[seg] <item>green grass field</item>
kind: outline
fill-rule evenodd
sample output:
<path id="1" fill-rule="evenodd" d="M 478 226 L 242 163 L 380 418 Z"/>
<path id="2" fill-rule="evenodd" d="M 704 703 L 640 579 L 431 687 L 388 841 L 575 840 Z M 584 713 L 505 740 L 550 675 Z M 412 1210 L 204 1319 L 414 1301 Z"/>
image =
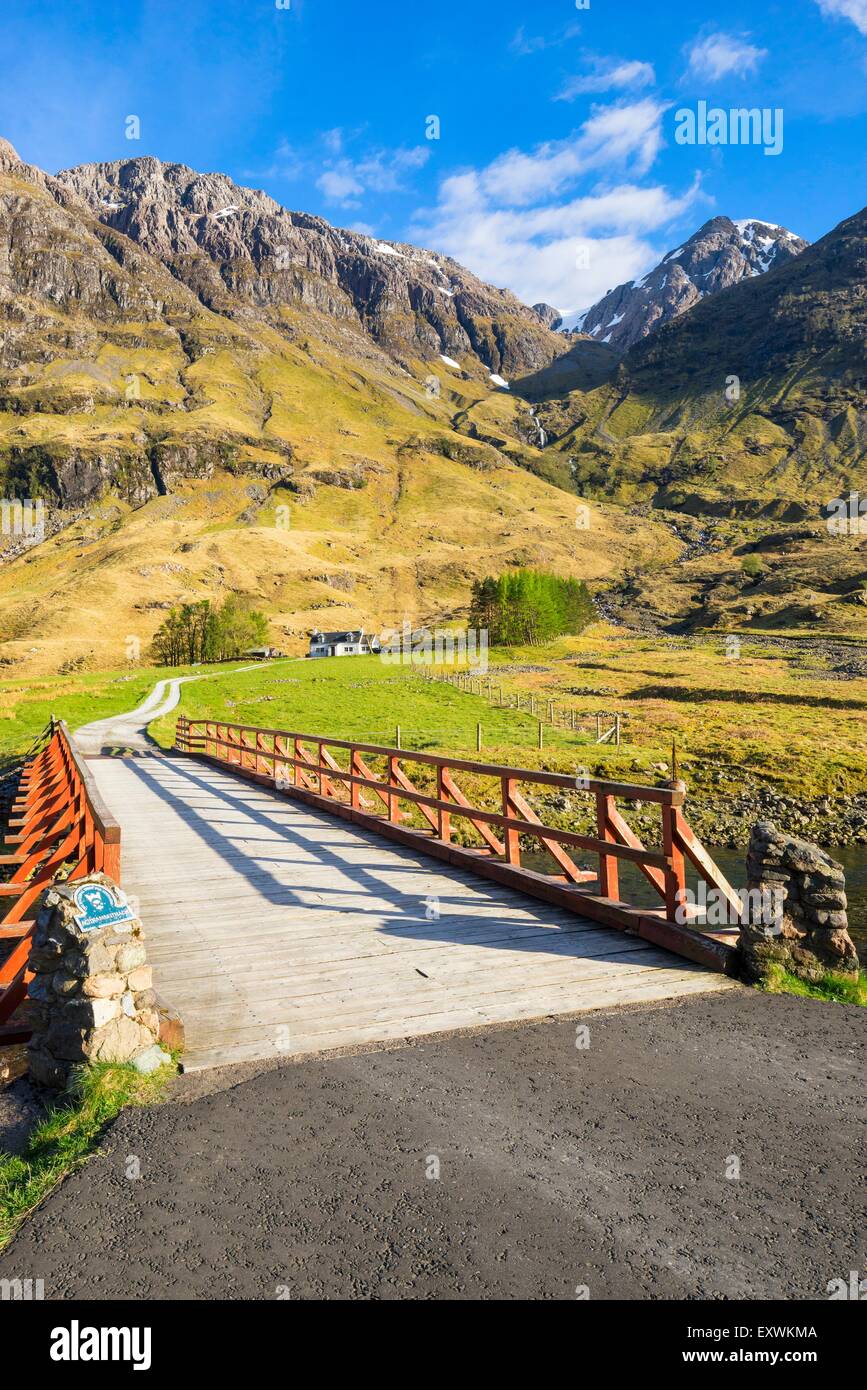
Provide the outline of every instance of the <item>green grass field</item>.
<path id="1" fill-rule="evenodd" d="M 527 712 L 501 708 L 478 695 L 428 681 L 410 667 L 393 665 L 374 657 L 275 661 L 257 667 L 130 668 L 0 684 L 0 757 L 24 753 L 53 711 L 73 727 L 138 705 L 159 678 L 190 673 L 208 677 L 183 686 L 180 707 L 151 726 L 151 733 L 164 748 L 172 745 L 177 714 L 393 746 L 399 724 L 403 748 L 474 756 L 477 723 L 481 723 L 483 760 L 564 771 L 586 765 L 592 774 L 642 782 L 666 780 L 672 740 L 676 738 L 681 771 L 694 793 L 731 796 L 748 783 L 771 785 L 787 795 L 815 797 L 862 790 L 867 783 L 867 681 L 837 678 L 822 655 L 806 649 L 775 649 L 757 640 L 743 641 L 738 660 L 727 658 L 723 640 L 692 643 L 629 635 L 596 625 L 579 638 L 566 638 L 545 648 L 492 651 L 490 674 L 496 686 L 579 712 L 586 732 L 575 734 L 545 725 L 543 751 L 538 748 L 538 721 Z M 590 733 L 595 713 L 624 712 L 624 744 L 619 748 L 596 745 Z"/>
<path id="2" fill-rule="evenodd" d="M 24 753 L 47 724 L 52 714 L 64 719 L 73 728 L 133 707 L 142 702 L 157 680 L 172 673 L 154 668 L 123 669 L 3 682 L 0 686 L 0 760 Z"/>
<path id="3" fill-rule="evenodd" d="M 482 757 L 488 759 L 506 751 L 525 760 L 538 756 L 538 721 L 527 713 L 489 705 L 485 700 L 445 684 L 429 682 L 409 668 L 391 665 L 374 656 L 368 657 L 276 661 L 252 670 L 234 672 L 182 687 L 180 707 L 152 725 L 150 732 L 163 747 L 172 745 L 177 715 L 182 712 L 193 719 L 205 717 L 268 728 L 394 745 L 399 724 L 402 747 L 419 751 L 437 750 L 471 756 L 476 753 L 477 723 L 482 724 Z M 586 744 L 586 736 L 545 728 L 545 749 L 562 758 Z"/>

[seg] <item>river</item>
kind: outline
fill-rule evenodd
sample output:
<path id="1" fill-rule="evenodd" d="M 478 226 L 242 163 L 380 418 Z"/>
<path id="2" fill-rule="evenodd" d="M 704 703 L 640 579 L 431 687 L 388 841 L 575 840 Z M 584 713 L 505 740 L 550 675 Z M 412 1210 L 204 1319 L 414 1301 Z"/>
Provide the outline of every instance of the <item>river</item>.
<path id="1" fill-rule="evenodd" d="M 856 944 L 862 963 L 867 965 L 867 846 L 849 846 L 844 848 L 829 847 L 827 852 L 842 865 L 846 876 L 850 933 Z M 658 907 L 661 902 L 658 895 L 635 865 L 621 860 L 619 868 L 620 893 L 624 900 L 640 907 Z M 733 886 L 739 890 L 745 887 L 745 851 L 711 847 L 707 850 Z M 527 867 L 542 872 L 550 872 L 552 867 L 551 859 L 542 851 L 523 853 L 522 861 Z M 696 888 L 697 876 L 687 862 L 687 885 L 694 892 Z"/>

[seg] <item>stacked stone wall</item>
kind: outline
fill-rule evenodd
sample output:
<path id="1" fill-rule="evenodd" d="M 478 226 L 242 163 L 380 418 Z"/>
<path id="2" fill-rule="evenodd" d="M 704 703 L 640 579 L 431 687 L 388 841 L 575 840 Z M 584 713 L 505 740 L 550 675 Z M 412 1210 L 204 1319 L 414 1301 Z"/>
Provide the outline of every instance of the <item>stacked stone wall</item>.
<path id="1" fill-rule="evenodd" d="M 160 1043 L 175 1047 L 183 1042 L 178 1018 L 162 1005 L 153 988 L 152 971 L 148 963 L 143 925 L 115 883 L 100 872 L 51 888 L 44 894 L 37 917 L 29 963 L 35 975 L 29 986 L 29 1018 L 33 1031 L 29 1046 L 30 1075 L 37 1084 L 65 1087 L 74 1068 L 86 1062 L 132 1062 L 147 1071 L 171 1059 Z M 96 926 L 86 924 L 100 921 L 99 912 L 119 920 Z"/>
<path id="2" fill-rule="evenodd" d="M 769 822 L 758 822 L 752 829 L 747 858 L 748 889 L 760 891 L 765 900 L 777 899 L 778 911 L 773 920 L 753 920 L 742 926 L 739 943 L 745 976 L 754 981 L 765 979 L 774 966 L 781 966 L 808 982 L 817 982 L 828 969 L 845 975 L 857 975 L 859 967 L 857 951 L 849 934 L 844 872 L 841 865 L 812 843 L 786 835 Z"/>

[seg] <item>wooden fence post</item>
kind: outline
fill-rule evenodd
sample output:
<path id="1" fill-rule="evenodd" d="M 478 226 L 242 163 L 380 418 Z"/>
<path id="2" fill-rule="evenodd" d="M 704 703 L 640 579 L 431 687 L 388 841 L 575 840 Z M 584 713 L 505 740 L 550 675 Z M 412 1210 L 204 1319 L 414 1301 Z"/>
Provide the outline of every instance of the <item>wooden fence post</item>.
<path id="1" fill-rule="evenodd" d="M 677 807 L 662 804 L 663 852 L 670 861 L 670 866 L 664 870 L 664 877 L 666 916 L 671 923 L 677 921 L 677 910 L 682 900 L 682 894 L 685 889 L 685 870 L 684 857 L 676 837 L 676 832 L 680 813 Z"/>
<path id="2" fill-rule="evenodd" d="M 599 852 L 599 890 L 601 896 L 619 900 L 618 864 L 616 856 Z M 611 843 L 615 843 L 615 837 L 610 827 L 610 813 L 615 809 L 615 797 L 596 791 L 597 835 L 599 839 Z"/>
<path id="3" fill-rule="evenodd" d="M 519 832 L 512 828 L 504 827 L 503 836 L 504 842 L 506 863 L 520 867 L 520 853 Z M 515 780 L 507 777 L 501 777 L 502 813 L 505 818 L 512 815 L 511 800 L 511 794 L 515 784 Z"/>

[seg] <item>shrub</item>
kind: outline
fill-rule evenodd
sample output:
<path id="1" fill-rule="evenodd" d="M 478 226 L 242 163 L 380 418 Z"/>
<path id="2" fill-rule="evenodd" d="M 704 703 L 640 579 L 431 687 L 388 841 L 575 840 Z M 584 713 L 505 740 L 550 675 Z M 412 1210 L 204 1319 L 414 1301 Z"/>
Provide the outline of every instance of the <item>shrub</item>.
<path id="1" fill-rule="evenodd" d="M 518 569 L 495 578 L 489 577 L 473 584 L 469 625 L 488 631 L 490 643 L 494 645 L 536 645 L 561 635 L 579 633 L 594 618 L 594 612 L 589 593 L 582 582 L 531 569 Z"/>

